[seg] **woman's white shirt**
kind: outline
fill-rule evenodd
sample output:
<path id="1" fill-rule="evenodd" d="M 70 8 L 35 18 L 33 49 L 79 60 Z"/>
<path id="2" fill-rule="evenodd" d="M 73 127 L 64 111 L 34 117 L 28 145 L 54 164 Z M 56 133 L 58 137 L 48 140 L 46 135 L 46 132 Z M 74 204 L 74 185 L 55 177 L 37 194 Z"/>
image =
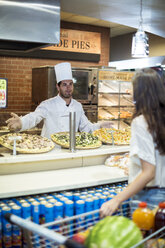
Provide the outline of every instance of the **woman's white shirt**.
<path id="1" fill-rule="evenodd" d="M 138 176 L 142 169 L 140 159 L 141 159 L 148 162 L 155 166 L 156 166 L 156 173 L 155 177 L 151 182 L 146 185 L 149 186 L 158 186 L 165 187 L 165 156 L 160 155 L 159 150 L 155 149 L 155 145 L 152 136 L 148 130 L 148 126 L 146 122 L 144 117 L 142 115 L 137 117 L 132 121 L 131 128 L 131 133 L 130 152 L 130 156 L 129 177 L 129 182 L 131 182 Z"/>

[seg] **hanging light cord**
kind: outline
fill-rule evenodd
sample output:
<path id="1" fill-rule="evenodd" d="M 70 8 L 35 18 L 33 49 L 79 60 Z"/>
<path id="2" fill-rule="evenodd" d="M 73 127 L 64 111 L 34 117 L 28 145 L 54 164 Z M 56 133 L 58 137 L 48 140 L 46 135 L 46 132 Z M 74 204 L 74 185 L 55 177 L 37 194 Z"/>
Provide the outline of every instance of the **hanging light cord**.
<path id="1" fill-rule="evenodd" d="M 140 0 L 140 19 L 139 26 L 139 30 L 142 30 L 143 29 L 142 24 L 143 24 L 142 11 L 142 0 Z"/>

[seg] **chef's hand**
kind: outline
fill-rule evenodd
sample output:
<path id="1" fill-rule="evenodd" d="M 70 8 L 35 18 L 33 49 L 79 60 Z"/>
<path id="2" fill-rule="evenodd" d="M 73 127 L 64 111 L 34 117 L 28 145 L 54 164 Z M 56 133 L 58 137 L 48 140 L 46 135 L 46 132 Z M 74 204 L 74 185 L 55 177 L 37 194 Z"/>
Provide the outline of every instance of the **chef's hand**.
<path id="1" fill-rule="evenodd" d="M 113 198 L 115 199 L 113 199 L 102 204 L 102 205 L 100 209 L 100 217 L 103 218 L 103 217 L 112 215 L 118 208 L 119 207 L 119 203 L 117 199 Z"/>
<path id="2" fill-rule="evenodd" d="M 124 167 L 124 174 L 128 176 L 129 174 L 129 170 L 127 166 L 125 169 Z"/>
<path id="3" fill-rule="evenodd" d="M 11 116 L 13 116 L 6 121 L 7 125 L 10 130 L 16 130 L 14 131 L 19 130 L 22 128 L 22 124 L 21 119 L 17 114 L 13 113 L 11 113 Z"/>
<path id="4" fill-rule="evenodd" d="M 100 128 L 113 128 L 113 123 L 109 121 L 102 121 L 104 122 L 100 122 Z"/>

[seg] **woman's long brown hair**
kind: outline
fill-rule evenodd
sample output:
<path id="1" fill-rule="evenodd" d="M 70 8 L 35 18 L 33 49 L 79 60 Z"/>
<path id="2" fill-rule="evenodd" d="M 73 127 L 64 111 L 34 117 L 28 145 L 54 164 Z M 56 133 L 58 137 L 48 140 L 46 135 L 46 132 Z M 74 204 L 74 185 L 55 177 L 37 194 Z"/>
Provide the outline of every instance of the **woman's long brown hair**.
<path id="1" fill-rule="evenodd" d="M 156 143 L 156 148 L 159 150 L 160 154 L 165 154 L 165 87 L 161 78 L 155 70 L 151 69 L 143 69 L 136 73 L 133 79 L 133 96 L 135 103 L 135 112 L 133 116 L 133 119 L 139 115 L 143 115 L 148 125 L 148 129 L 151 134 L 152 134 L 154 142 Z"/>

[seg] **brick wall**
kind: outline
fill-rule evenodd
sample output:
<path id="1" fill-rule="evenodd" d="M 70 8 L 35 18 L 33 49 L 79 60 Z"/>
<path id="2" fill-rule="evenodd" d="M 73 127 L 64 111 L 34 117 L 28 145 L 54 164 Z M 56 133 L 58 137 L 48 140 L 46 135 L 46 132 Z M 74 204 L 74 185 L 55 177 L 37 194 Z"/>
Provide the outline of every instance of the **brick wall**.
<path id="1" fill-rule="evenodd" d="M 5 109 L 0 109 L 0 113 L 1 121 L 7 118 L 10 112 L 15 112 L 20 114 L 29 112 L 31 110 L 32 100 L 31 102 L 32 79 L 32 68 L 47 65 L 54 65 L 62 61 L 61 60 L 41 59 L 27 58 L 0 56 L 0 77 L 8 78 L 8 107 Z M 60 23 L 62 28 L 75 29 L 87 31 L 101 32 L 101 54 L 99 63 L 85 62 L 75 61 L 71 61 L 72 66 L 77 67 L 100 66 L 107 66 L 109 61 L 109 42 L 110 32 L 109 28 L 105 28 L 88 25 L 83 25 L 71 23 L 64 22 Z"/>

